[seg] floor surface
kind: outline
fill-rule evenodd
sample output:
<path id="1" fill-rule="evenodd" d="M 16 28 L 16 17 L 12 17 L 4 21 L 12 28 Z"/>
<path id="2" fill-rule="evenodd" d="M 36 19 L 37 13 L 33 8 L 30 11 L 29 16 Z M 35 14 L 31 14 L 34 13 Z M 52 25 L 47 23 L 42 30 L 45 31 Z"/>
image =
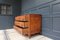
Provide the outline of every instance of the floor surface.
<path id="1" fill-rule="evenodd" d="M 34 36 L 29 39 L 29 38 L 20 34 L 15 30 L 13 29 L 8 29 L 4 30 L 0 30 L 0 40 L 54 40 L 42 35 L 38 35 Z"/>

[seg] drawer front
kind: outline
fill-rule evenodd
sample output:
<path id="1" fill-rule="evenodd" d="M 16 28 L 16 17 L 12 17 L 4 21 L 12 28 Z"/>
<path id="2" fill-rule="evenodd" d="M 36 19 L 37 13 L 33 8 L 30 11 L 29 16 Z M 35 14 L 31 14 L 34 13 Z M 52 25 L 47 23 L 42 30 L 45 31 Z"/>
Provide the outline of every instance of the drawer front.
<path id="1" fill-rule="evenodd" d="M 18 16 L 14 18 L 16 19 L 14 20 L 20 20 L 20 16 Z"/>
<path id="2" fill-rule="evenodd" d="M 26 34 L 28 34 L 28 27 L 27 29 L 23 29 L 23 33 Z"/>
<path id="3" fill-rule="evenodd" d="M 15 21 L 15 25 L 22 26 L 24 26 L 24 23 L 23 22 L 19 22 Z"/>
<path id="4" fill-rule="evenodd" d="M 30 23 L 26 22 L 27 23 L 15 21 L 15 23 L 13 24 L 23 27 L 28 27 L 28 24 Z"/>
<path id="5" fill-rule="evenodd" d="M 14 29 L 18 31 L 18 32 L 22 34 L 22 29 L 15 26 L 14 25 Z"/>
<path id="6" fill-rule="evenodd" d="M 26 29 L 22 29 L 15 26 L 14 25 L 14 29 L 18 31 L 20 33 L 26 35 L 24 34 L 28 34 L 28 28 Z"/>
<path id="7" fill-rule="evenodd" d="M 25 20 L 25 15 L 23 16 L 19 16 L 15 17 L 15 20 L 23 20 L 21 21 Z"/>

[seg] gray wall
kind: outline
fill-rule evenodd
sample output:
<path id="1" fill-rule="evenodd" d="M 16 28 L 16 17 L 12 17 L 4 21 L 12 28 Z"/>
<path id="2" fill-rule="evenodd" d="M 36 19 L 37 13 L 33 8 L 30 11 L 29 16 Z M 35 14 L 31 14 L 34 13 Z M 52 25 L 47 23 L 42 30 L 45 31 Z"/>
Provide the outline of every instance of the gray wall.
<path id="1" fill-rule="evenodd" d="M 17 4 L 19 3 L 14 0 L 0 0 L 0 4 L 8 4 L 12 5 L 12 13 L 14 14 L 10 15 L 1 15 L 0 13 L 0 30 L 5 29 L 6 29 L 10 28 L 8 29 L 13 28 L 14 21 L 14 17 L 20 14 L 20 8 L 17 6 L 21 6 L 22 5 L 18 5 L 22 3 Z M 19 10 L 17 9 L 19 8 Z"/>
<path id="2" fill-rule="evenodd" d="M 13 27 L 13 24 L 14 16 L 0 16 L 0 30 L 7 29 L 9 29 Z"/>
<path id="3" fill-rule="evenodd" d="M 35 13 L 33 14 L 37 13 L 35 14 L 41 14 L 42 16 L 42 34 L 49 37 L 50 38 L 52 38 L 54 40 L 60 40 L 60 0 L 45 0 L 47 1 L 41 0 L 26 0 L 22 2 L 22 11 L 21 15 L 26 14 L 30 13 L 29 14 Z"/>

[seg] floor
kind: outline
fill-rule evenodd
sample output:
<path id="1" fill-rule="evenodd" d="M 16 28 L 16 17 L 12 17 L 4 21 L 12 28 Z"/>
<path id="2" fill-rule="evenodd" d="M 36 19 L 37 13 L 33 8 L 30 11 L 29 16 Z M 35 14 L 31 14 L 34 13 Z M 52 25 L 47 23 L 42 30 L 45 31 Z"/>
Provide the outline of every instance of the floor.
<path id="1" fill-rule="evenodd" d="M 29 38 L 18 33 L 16 30 L 12 29 L 8 29 L 4 30 L 0 30 L 0 40 L 54 40 L 42 35 L 38 35 L 34 36 L 33 37 L 29 39 Z"/>

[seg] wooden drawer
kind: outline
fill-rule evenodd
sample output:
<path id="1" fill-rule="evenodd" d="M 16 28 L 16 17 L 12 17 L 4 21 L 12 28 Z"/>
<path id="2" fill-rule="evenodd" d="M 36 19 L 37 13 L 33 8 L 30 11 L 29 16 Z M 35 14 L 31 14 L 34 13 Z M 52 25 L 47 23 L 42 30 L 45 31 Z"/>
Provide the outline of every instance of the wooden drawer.
<path id="1" fill-rule="evenodd" d="M 16 19 L 14 20 L 20 20 L 20 16 L 18 16 L 14 18 Z"/>
<path id="2" fill-rule="evenodd" d="M 23 29 L 24 36 L 26 34 L 28 34 L 28 27 L 27 29 Z"/>
<path id="3" fill-rule="evenodd" d="M 25 20 L 25 15 L 23 16 L 19 16 L 15 17 L 15 20 Z"/>
<path id="4" fill-rule="evenodd" d="M 22 26 L 23 28 L 24 24 L 23 22 L 19 22 L 15 21 L 15 25 Z"/>
<path id="5" fill-rule="evenodd" d="M 26 35 L 24 34 L 28 34 L 28 29 L 25 29 L 19 28 L 16 26 L 14 26 L 14 30 L 15 29 L 20 33 Z"/>
<path id="6" fill-rule="evenodd" d="M 22 29 L 15 26 L 14 25 L 14 29 L 15 29 L 20 33 L 22 34 Z"/>
<path id="7" fill-rule="evenodd" d="M 23 27 L 28 27 L 28 22 L 24 23 L 25 22 L 21 22 L 15 21 L 14 25 L 17 25 Z"/>

